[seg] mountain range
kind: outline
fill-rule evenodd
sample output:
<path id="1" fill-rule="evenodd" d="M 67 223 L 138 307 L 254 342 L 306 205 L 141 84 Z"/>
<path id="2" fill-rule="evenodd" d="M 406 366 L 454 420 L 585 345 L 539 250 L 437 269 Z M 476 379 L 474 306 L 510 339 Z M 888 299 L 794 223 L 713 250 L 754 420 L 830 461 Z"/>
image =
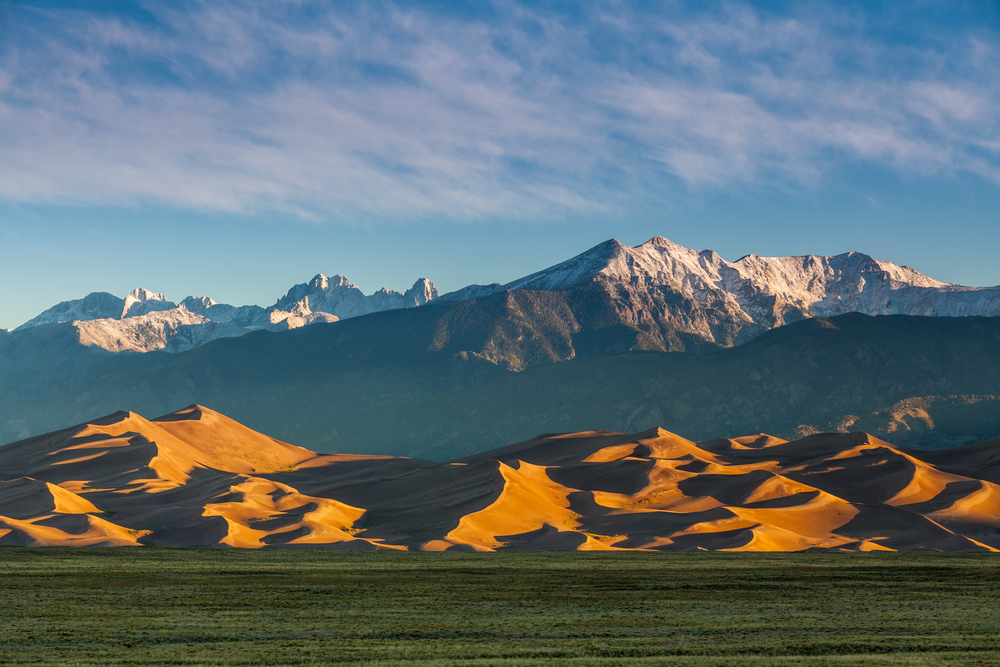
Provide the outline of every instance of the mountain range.
<path id="1" fill-rule="evenodd" d="M 857 251 L 831 257 L 813 255 L 775 258 L 748 255 L 729 263 L 710 250 L 694 251 L 658 236 L 639 246 L 629 248 L 613 238 L 567 261 L 504 285 L 476 285 L 445 295 L 442 300 L 461 300 L 502 291 L 526 290 L 562 292 L 577 289 L 601 290 L 610 296 L 625 320 L 648 334 L 650 348 L 674 349 L 669 332 L 675 331 L 713 343 L 727 346 L 740 344 L 769 329 L 810 317 L 827 317 L 854 312 L 869 315 L 970 316 L 1000 316 L 1000 287 L 976 288 L 936 281 L 910 268 L 874 259 Z"/>
<path id="2" fill-rule="evenodd" d="M 634 248 L 611 239 L 567 261 L 503 285 L 472 285 L 441 297 L 442 302 L 457 302 L 515 290 L 558 292 L 587 290 L 603 292 L 614 303 L 620 318 L 645 334 L 637 344 L 646 349 L 682 349 L 692 344 L 738 345 L 772 328 L 809 317 L 832 316 L 852 312 L 874 315 L 900 314 L 930 316 L 1000 316 L 1000 287 L 976 288 L 940 282 L 911 269 L 854 252 L 836 256 L 761 257 L 751 254 L 729 263 L 710 250 L 695 251 L 658 237 Z M 296 285 L 269 308 L 220 304 L 207 297 L 189 296 L 176 305 L 161 294 L 140 287 L 122 299 L 102 291 L 55 305 L 12 331 L 25 334 L 42 325 L 63 324 L 75 327 L 81 345 L 115 352 L 184 351 L 216 339 L 241 335 L 258 330 L 280 331 L 315 323 L 326 323 L 382 311 L 424 305 L 440 297 L 431 281 L 422 278 L 403 294 L 384 288 L 368 297 L 345 277 L 317 275 L 308 283 Z"/>
<path id="3" fill-rule="evenodd" d="M 730 264 L 709 251 L 694 252 L 658 237 L 633 249 L 610 240 L 568 261 L 506 285 L 472 286 L 437 298 L 433 285 L 423 279 L 403 295 L 385 290 L 367 298 L 344 278 L 318 278 L 292 289 L 270 309 L 225 306 L 188 298 L 178 306 L 142 290 L 125 299 L 92 296 L 54 309 L 34 325 L 0 334 L 0 442 L 11 442 L 122 409 L 158 415 L 192 403 L 208 403 L 256 429 L 324 451 L 395 454 L 446 460 L 543 432 L 610 429 L 633 433 L 659 424 L 702 440 L 763 430 L 786 439 L 859 427 L 911 447 L 950 447 L 984 439 L 998 432 L 995 406 L 1000 392 L 1000 289 L 943 284 L 909 269 L 854 253 L 830 257 L 761 258 L 750 255 Z M 122 327 L 184 312 L 193 317 L 201 306 L 219 321 L 149 330 L 173 332 L 162 348 L 140 354 L 111 345 L 85 344 L 88 326 L 119 336 Z M 227 327 L 225 312 L 231 314 L 233 336 L 211 340 L 210 332 Z M 114 317 L 57 321 L 113 313 Z"/>
<path id="4" fill-rule="evenodd" d="M 126 411 L 0 448 L 0 544 L 84 546 L 132 545 L 492 551 L 508 549 L 797 551 L 806 549 L 862 551 L 885 550 L 1000 551 L 1000 443 L 995 439 L 943 453 L 906 451 L 862 432 L 812 435 L 791 443 L 765 434 L 694 442 L 656 427 L 633 435 L 605 431 L 547 435 L 446 463 L 380 456 L 323 455 L 267 437 L 205 407 L 195 405 L 151 421 Z"/>
<path id="5" fill-rule="evenodd" d="M 444 461 L 546 432 L 606 429 L 634 432 L 662 424 L 700 440 L 763 431 L 791 440 L 814 432 L 863 429 L 908 447 L 949 447 L 986 439 L 1000 429 L 1000 318 L 952 318 L 846 315 L 805 320 L 771 330 L 744 345 L 703 354 L 647 351 L 616 353 L 613 348 L 627 335 L 609 309 L 585 303 L 573 311 L 552 293 L 514 291 L 466 302 L 392 311 L 279 333 L 261 332 L 213 342 L 185 353 L 118 356 L 34 387 L 0 388 L 0 431 L 7 442 L 67 426 L 121 408 L 159 415 L 197 400 L 208 403 L 248 425 L 317 451 L 403 455 Z M 567 321 L 584 322 L 585 330 L 572 333 Z"/>
<path id="6" fill-rule="evenodd" d="M 39 326 L 60 325 L 74 329 L 81 346 L 99 348 L 112 352 L 148 352 L 156 350 L 179 352 L 194 348 L 215 339 L 233 337 L 259 330 L 281 331 L 319 322 L 331 322 L 381 311 L 422 305 L 437 297 L 438 292 L 429 280 L 421 279 L 404 293 L 382 289 L 368 297 L 344 276 L 336 275 L 331 278 L 319 273 L 310 282 L 296 285 L 268 309 L 253 305 L 238 307 L 217 303 L 208 297 L 187 297 L 176 305 L 163 295 L 139 287 L 122 299 L 105 292 L 92 293 L 81 299 L 61 302 L 13 330 L 14 335 L 31 336 Z"/>

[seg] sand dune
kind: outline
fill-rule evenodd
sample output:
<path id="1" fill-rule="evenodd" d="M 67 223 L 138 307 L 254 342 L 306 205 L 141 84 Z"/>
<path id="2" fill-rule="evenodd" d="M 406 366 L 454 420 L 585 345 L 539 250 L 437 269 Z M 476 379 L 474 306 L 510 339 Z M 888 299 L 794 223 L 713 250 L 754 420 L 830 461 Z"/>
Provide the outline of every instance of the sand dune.
<path id="1" fill-rule="evenodd" d="M 169 545 L 206 547 L 448 550 L 551 549 L 609 549 L 769 551 L 826 550 L 1000 550 L 1000 439 L 943 452 L 908 452 L 864 433 L 812 435 L 792 443 L 763 434 L 697 443 L 658 428 L 632 435 L 602 431 L 547 435 L 449 463 L 394 457 L 319 454 L 264 436 L 208 408 L 194 406 L 154 420 L 123 412 L 0 448 L 0 544 L 91 546 Z"/>

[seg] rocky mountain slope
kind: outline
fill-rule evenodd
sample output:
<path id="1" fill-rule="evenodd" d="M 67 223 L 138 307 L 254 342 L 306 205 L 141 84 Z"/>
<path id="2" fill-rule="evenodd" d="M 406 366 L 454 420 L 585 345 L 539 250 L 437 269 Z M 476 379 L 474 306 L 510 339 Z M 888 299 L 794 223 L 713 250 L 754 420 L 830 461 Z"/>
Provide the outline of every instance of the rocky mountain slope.
<path id="1" fill-rule="evenodd" d="M 207 408 L 196 405 L 151 421 L 132 413 L 121 413 L 0 448 L 0 544 L 85 546 L 92 545 L 137 545 L 497 551 L 506 549 L 798 551 L 802 549 L 1000 551 L 1000 445 L 995 440 L 948 452 L 947 458 L 903 450 L 864 433 L 820 434 L 792 442 L 762 434 L 697 443 L 657 428 L 633 435 L 602 431 L 544 436 L 449 463 L 377 456 L 322 455 L 269 438 Z"/>
<path id="2" fill-rule="evenodd" d="M 93 363 L 93 350 L 112 352 L 187 351 L 217 339 L 236 337 L 257 330 L 279 331 L 431 303 L 475 302 L 508 293 L 507 302 L 525 302 L 525 292 L 553 295 L 530 297 L 537 307 L 555 309 L 547 314 L 534 313 L 533 318 L 564 322 L 575 343 L 542 356 L 546 362 L 607 351 L 648 350 L 697 351 L 741 344 L 769 329 L 806 318 L 856 312 L 870 315 L 901 314 L 929 316 L 994 316 L 1000 314 L 1000 288 L 972 288 L 939 282 L 913 270 L 856 253 L 827 257 L 817 256 L 766 258 L 750 255 L 730 263 L 711 251 L 693 251 L 658 237 L 632 249 L 612 239 L 568 261 L 504 285 L 474 285 L 440 297 L 431 282 L 422 278 L 403 294 L 383 289 L 367 297 L 344 277 L 317 275 L 311 282 L 297 285 L 271 307 L 219 305 L 207 297 L 188 297 L 177 305 L 156 293 L 139 288 L 123 299 L 102 292 L 56 305 L 11 332 L 0 335 L 0 369 L 22 370 L 21 377 L 41 364 L 39 376 L 49 379 Z M 503 359 L 496 353 L 485 356 L 514 371 L 530 367 L 530 361 Z M 46 339 L 72 340 L 77 343 L 62 345 L 58 359 L 43 347 Z M 597 341 L 588 339 L 595 329 L 601 332 Z"/>
<path id="3" fill-rule="evenodd" d="M 621 312 L 621 319 L 651 334 L 649 344 L 660 349 L 674 349 L 672 342 L 657 335 L 657 330 L 678 331 L 719 345 L 739 345 L 769 329 L 809 317 L 827 317 L 853 312 L 869 315 L 970 316 L 1000 316 L 1000 287 L 974 288 L 937 281 L 914 270 L 856 252 L 836 256 L 762 257 L 751 254 L 730 263 L 710 250 L 697 251 L 682 247 L 659 236 L 637 247 L 627 247 L 613 238 L 567 261 L 504 285 L 476 285 L 442 296 L 443 301 L 460 300 L 508 290 L 596 290 L 608 294 Z"/>
<path id="4" fill-rule="evenodd" d="M 614 238 L 560 264 L 505 284 L 473 285 L 440 297 L 442 302 L 458 302 L 516 290 L 556 292 L 598 290 L 612 299 L 622 321 L 649 334 L 640 344 L 648 349 L 676 349 L 684 344 L 664 332 L 680 332 L 702 344 L 738 345 L 768 329 L 805 318 L 856 312 L 869 315 L 902 314 L 928 316 L 1000 316 L 1000 287 L 974 288 L 937 281 L 914 270 L 856 252 L 836 256 L 762 257 L 752 254 L 730 263 L 709 250 L 694 251 L 657 236 L 641 246 L 627 247 Z M 49 324 L 92 322 L 80 328 L 82 344 L 115 352 L 182 351 L 221 337 L 230 337 L 261 329 L 280 330 L 426 304 L 439 297 L 431 281 L 420 279 L 404 294 L 383 289 L 367 297 L 345 277 L 318 275 L 308 282 L 295 286 L 271 307 L 219 305 L 207 297 L 186 297 L 178 306 L 162 295 L 139 288 L 122 299 L 106 293 L 92 293 L 82 299 L 59 303 L 14 330 L 18 332 Z"/>

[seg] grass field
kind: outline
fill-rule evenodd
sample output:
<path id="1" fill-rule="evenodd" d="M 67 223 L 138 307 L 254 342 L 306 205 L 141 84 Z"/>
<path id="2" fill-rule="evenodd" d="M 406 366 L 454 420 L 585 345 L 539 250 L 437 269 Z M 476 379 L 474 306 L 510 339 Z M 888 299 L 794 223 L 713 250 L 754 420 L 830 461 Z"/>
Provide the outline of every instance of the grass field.
<path id="1" fill-rule="evenodd" d="M 319 664 L 337 662 L 508 665 L 551 663 L 578 665 L 1000 665 L 1000 558 L 977 554 L 785 554 L 512 552 L 495 554 L 137 549 L 42 549 L 3 547 L 0 556 L 0 664 Z"/>

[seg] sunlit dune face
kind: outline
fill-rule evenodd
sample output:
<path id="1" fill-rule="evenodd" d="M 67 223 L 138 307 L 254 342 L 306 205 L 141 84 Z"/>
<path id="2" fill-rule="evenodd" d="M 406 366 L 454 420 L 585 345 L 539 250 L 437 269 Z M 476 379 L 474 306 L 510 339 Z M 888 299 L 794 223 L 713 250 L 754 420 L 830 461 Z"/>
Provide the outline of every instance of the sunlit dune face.
<path id="1" fill-rule="evenodd" d="M 436 463 L 396 457 L 317 454 L 259 434 L 208 408 L 194 406 L 152 421 L 127 412 L 0 450 L 0 544 L 136 546 L 140 545 L 493 551 L 506 549 L 795 551 L 807 549 L 852 550 L 1000 550 L 1000 485 L 976 475 L 994 476 L 997 457 L 977 446 L 955 450 L 944 466 L 939 456 L 901 450 L 865 434 L 817 434 L 792 443 L 763 434 L 697 443 L 660 429 L 630 435 L 601 431 L 545 436 L 452 463 Z"/>
<path id="2" fill-rule="evenodd" d="M 256 473 L 267 473 L 294 468 L 298 464 L 316 456 L 314 452 L 278 441 L 251 430 L 221 414 L 199 406 L 195 406 L 153 422 L 156 426 L 186 444 L 194 444 L 197 453 L 191 457 L 203 466 L 233 472 Z M 191 455 L 186 450 L 182 454 Z"/>
<path id="3" fill-rule="evenodd" d="M 355 540 L 355 524 L 366 511 L 333 500 L 302 495 L 290 486 L 249 476 L 243 483 L 232 485 L 219 501 L 205 505 L 203 516 L 219 516 L 226 520 L 228 531 L 222 542 L 230 546 L 256 548 L 278 543 L 287 545 L 328 544 Z"/>

